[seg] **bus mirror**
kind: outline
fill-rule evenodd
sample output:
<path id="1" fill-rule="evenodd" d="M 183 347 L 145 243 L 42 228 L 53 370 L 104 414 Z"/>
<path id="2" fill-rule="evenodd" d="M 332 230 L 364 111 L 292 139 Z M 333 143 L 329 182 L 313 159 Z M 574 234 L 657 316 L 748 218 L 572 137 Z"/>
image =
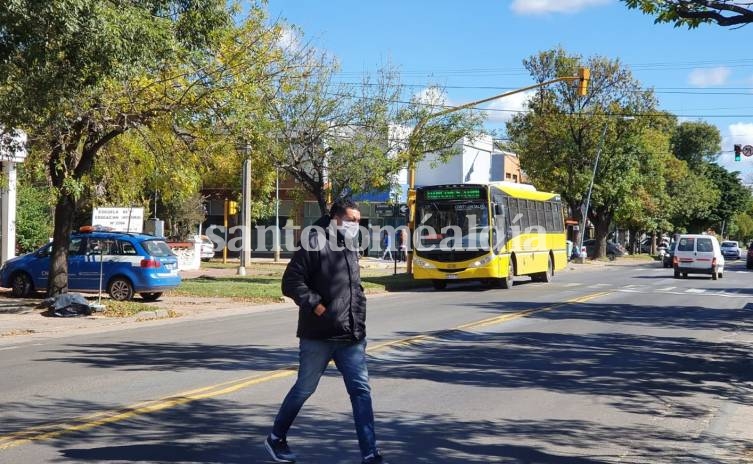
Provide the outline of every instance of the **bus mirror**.
<path id="1" fill-rule="evenodd" d="M 494 211 L 495 215 L 503 215 L 503 206 L 500 204 L 495 204 L 494 207 Z"/>

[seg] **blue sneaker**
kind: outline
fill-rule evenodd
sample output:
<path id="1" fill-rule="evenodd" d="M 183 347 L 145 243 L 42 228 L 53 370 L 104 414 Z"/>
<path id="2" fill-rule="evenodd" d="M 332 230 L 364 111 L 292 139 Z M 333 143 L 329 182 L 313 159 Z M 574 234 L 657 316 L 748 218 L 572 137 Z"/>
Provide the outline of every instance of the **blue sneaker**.
<path id="1" fill-rule="evenodd" d="M 265 440 L 265 448 L 275 462 L 292 463 L 296 463 L 296 456 L 290 449 L 285 438 L 277 439 L 273 439 L 270 434 Z"/>

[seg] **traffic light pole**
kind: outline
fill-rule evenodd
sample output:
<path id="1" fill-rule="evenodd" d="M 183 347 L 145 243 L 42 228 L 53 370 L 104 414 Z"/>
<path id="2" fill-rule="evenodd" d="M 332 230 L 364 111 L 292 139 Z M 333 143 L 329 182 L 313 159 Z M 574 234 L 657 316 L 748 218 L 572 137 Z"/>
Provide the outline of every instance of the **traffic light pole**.
<path id="1" fill-rule="evenodd" d="M 586 93 L 588 84 L 590 80 L 590 68 L 579 68 L 579 76 L 567 76 L 554 79 L 483 99 L 474 101 L 458 106 L 448 108 L 423 118 L 419 121 L 411 132 L 408 139 L 408 180 L 409 184 L 408 199 L 408 223 L 410 234 L 410 245 L 407 250 L 407 273 L 412 275 L 413 247 L 413 234 L 415 230 L 415 204 L 416 200 L 415 181 L 415 160 L 419 158 L 418 148 L 419 136 L 425 125 L 432 119 L 466 109 L 472 108 L 478 105 L 523 92 L 543 87 L 554 83 L 568 81 L 579 81 L 578 94 L 583 97 Z"/>

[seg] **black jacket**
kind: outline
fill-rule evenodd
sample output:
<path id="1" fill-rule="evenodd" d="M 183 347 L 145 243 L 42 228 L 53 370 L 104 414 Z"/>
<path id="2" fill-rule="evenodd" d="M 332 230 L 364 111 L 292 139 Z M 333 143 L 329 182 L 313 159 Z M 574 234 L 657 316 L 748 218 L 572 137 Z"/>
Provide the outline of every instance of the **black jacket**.
<path id="1" fill-rule="evenodd" d="M 301 338 L 329 340 L 359 341 L 365 337 L 366 298 L 361 284 L 357 250 L 350 250 L 345 247 L 342 235 L 330 228 L 330 216 L 324 216 L 314 224 L 324 230 L 324 235 L 313 227 L 307 237 L 300 238 L 303 243 L 308 243 L 310 252 L 302 246 L 295 253 L 284 273 L 282 280 L 282 293 L 293 299 L 299 307 L 299 314 L 297 336 Z M 327 308 L 321 316 L 317 316 L 313 311 L 320 302 Z M 330 238 L 335 233 L 340 251 L 333 249 Z"/>

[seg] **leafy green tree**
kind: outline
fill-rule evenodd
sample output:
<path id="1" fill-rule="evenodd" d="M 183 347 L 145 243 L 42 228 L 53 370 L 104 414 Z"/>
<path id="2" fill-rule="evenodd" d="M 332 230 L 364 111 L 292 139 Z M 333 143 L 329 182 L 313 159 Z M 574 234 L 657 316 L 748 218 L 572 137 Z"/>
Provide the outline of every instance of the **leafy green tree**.
<path id="1" fill-rule="evenodd" d="M 718 165 L 710 162 L 705 169 L 705 174 L 714 184 L 716 188 L 720 193 L 719 200 L 713 209 L 706 222 L 701 225 L 716 228 L 718 232 L 727 235 L 727 229 L 736 215 L 745 211 L 751 206 L 751 191 L 743 185 L 739 177 L 739 172 L 730 172 Z"/>
<path id="2" fill-rule="evenodd" d="M 679 159 L 687 162 L 689 168 L 696 172 L 701 173 L 706 164 L 715 160 L 721 150 L 721 136 L 717 127 L 711 124 L 701 121 L 687 121 L 679 124 L 674 130 L 671 138 L 672 152 Z"/>
<path id="3" fill-rule="evenodd" d="M 690 28 L 695 28 L 704 23 L 714 23 L 725 27 L 742 25 L 753 22 L 753 11 L 748 3 L 735 0 L 622 0 L 630 9 L 639 9 L 643 12 L 656 17 L 655 23 L 674 23 L 675 27 L 686 26 Z"/>
<path id="4" fill-rule="evenodd" d="M 654 231 L 669 230 L 673 228 L 670 222 L 671 210 L 668 205 L 671 201 L 671 196 L 668 191 L 668 183 L 673 177 L 675 171 L 682 168 L 687 171 L 685 164 L 676 159 L 670 152 L 670 133 L 675 124 L 675 118 L 668 114 L 659 114 L 643 119 L 646 124 L 634 142 L 637 150 L 644 155 L 637 157 L 641 162 L 638 168 L 639 181 L 636 185 L 634 193 L 625 198 L 618 204 L 615 214 L 615 223 L 626 229 L 634 231 Z M 633 238 L 639 235 L 634 233 Z"/>
<path id="5" fill-rule="evenodd" d="M 23 129 L 29 136 L 33 159 L 46 165 L 55 200 L 53 246 L 48 293 L 53 295 L 67 291 L 67 249 L 75 215 L 103 148 L 129 130 L 147 128 L 160 118 L 170 118 L 169 127 L 177 128 L 208 119 L 196 116 L 205 110 L 213 108 L 212 96 L 227 89 L 226 85 L 237 69 L 255 68 L 261 78 L 274 58 L 269 44 L 276 40 L 280 32 L 266 26 L 260 7 L 252 6 L 248 19 L 237 28 L 231 10 L 224 0 L 154 0 L 107 2 L 95 0 L 52 0 L 41 3 L 31 0 L 14 0 L 0 9 L 0 77 L 0 127 Z"/>
<path id="6" fill-rule="evenodd" d="M 711 215 L 720 198 L 720 193 L 713 182 L 704 175 L 699 174 L 689 168 L 686 162 L 675 158 L 667 172 L 667 190 L 669 197 L 667 204 L 667 210 L 670 214 L 670 222 L 674 227 L 675 232 L 700 232 L 705 230 L 704 224 L 708 224 Z"/>
<path id="7" fill-rule="evenodd" d="M 304 78 L 288 86 L 280 86 L 270 100 L 272 104 L 272 118 L 275 122 L 280 148 L 274 163 L 278 165 L 316 199 L 321 213 L 326 213 L 328 200 L 342 195 L 381 190 L 390 186 L 397 171 L 406 166 L 407 160 L 402 155 L 408 130 L 400 130 L 413 125 L 433 109 L 416 97 L 402 107 L 399 103 L 404 92 L 397 71 L 388 67 L 381 70 L 373 80 L 366 76 L 360 84 L 342 83 L 334 79 L 338 64 L 331 57 L 298 50 Z M 431 122 L 421 134 L 422 154 L 436 152 L 446 155 L 454 152 L 453 146 L 459 139 L 480 129 L 481 117 L 468 112 L 460 112 Z"/>
<path id="8" fill-rule="evenodd" d="M 753 218 L 749 209 L 748 211 L 737 214 L 734 219 L 734 223 L 736 231 L 734 236 L 743 243 L 740 244 L 747 246 L 753 238 Z"/>
<path id="9" fill-rule="evenodd" d="M 536 82 L 544 82 L 558 77 L 575 75 L 579 66 L 586 65 L 592 70 L 588 96 L 580 98 L 572 84 L 562 83 L 540 89 L 528 102 L 529 112 L 517 115 L 507 124 L 507 131 L 520 158 L 522 168 L 538 188 L 560 192 L 576 218 L 582 223 L 581 208 L 585 202 L 597 155 L 602 151 L 594 178 L 593 191 L 588 215 L 594 225 L 598 242 L 597 257 L 605 255 L 607 233 L 620 205 L 634 196 L 644 180 L 639 173 L 641 168 L 653 154 L 649 147 L 641 145 L 641 134 L 647 126 L 646 118 L 626 120 L 621 115 L 637 115 L 655 111 L 656 101 L 652 92 L 643 90 L 632 74 L 617 61 L 599 57 L 583 60 L 581 56 L 567 54 L 562 48 L 539 53 L 523 62 Z"/>
<path id="10" fill-rule="evenodd" d="M 32 251 L 48 242 L 52 232 L 52 225 L 49 220 L 52 203 L 52 199 L 47 188 L 43 185 L 26 182 L 19 182 L 17 189 L 16 241 L 20 253 L 26 253 Z"/>

